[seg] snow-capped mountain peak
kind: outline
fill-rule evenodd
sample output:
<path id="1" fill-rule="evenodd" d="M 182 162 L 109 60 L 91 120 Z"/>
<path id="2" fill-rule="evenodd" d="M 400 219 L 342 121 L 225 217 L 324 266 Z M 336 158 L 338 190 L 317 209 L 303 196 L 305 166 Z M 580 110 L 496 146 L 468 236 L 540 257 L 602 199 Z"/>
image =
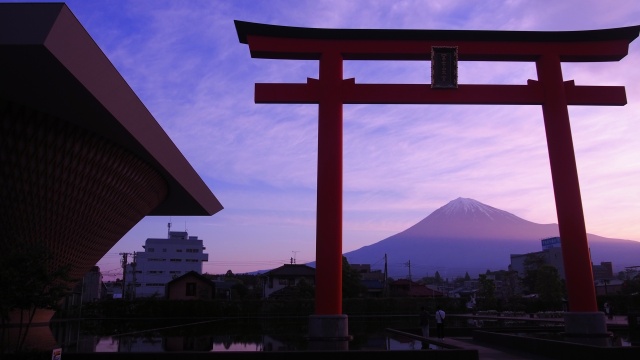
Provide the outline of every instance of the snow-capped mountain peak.
<path id="1" fill-rule="evenodd" d="M 476 217 L 483 216 L 491 220 L 496 220 L 496 218 L 503 220 L 507 219 L 512 220 L 518 219 L 515 215 L 482 203 L 473 199 L 460 197 L 437 209 L 432 215 L 439 217 L 444 216 L 448 217 L 455 216 L 467 216 L 471 215 L 475 218 Z"/>
<path id="2" fill-rule="evenodd" d="M 497 238 L 508 238 L 517 239 L 522 237 L 523 230 L 535 224 L 504 211 L 490 206 L 473 199 L 460 197 L 451 201 L 408 229 L 404 233 L 411 236 L 422 236 L 426 235 L 453 238 L 474 238 L 482 235 Z M 557 225 L 553 226 L 557 230 Z"/>

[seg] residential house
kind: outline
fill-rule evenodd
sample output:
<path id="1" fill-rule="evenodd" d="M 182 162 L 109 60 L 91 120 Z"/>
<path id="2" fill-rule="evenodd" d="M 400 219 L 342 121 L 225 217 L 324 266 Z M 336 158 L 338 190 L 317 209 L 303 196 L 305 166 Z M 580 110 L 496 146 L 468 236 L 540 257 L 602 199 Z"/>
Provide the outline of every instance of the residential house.
<path id="1" fill-rule="evenodd" d="M 361 283 L 364 288 L 366 288 L 366 293 L 362 295 L 368 297 L 381 297 L 385 295 L 385 287 L 386 283 L 385 274 L 380 270 L 371 270 L 371 264 L 350 264 L 351 268 L 356 271 L 360 274 Z"/>
<path id="2" fill-rule="evenodd" d="M 171 300 L 210 300 L 214 298 L 215 290 L 215 284 L 208 278 L 194 271 L 190 271 L 185 274 L 174 279 L 168 282 L 166 286 L 166 297 Z"/>
<path id="3" fill-rule="evenodd" d="M 406 279 L 398 279 L 389 283 L 389 289 L 391 297 L 429 297 L 433 298 L 438 297 L 443 297 L 444 293 L 438 290 L 430 288 L 424 284 L 419 283 Z"/>
<path id="4" fill-rule="evenodd" d="M 316 269 L 307 265 L 291 264 L 285 264 L 282 266 L 271 270 L 263 274 L 262 275 L 264 282 L 263 293 L 263 298 L 269 298 L 294 296 L 295 288 L 299 284 L 304 283 L 315 287 L 315 277 Z"/>

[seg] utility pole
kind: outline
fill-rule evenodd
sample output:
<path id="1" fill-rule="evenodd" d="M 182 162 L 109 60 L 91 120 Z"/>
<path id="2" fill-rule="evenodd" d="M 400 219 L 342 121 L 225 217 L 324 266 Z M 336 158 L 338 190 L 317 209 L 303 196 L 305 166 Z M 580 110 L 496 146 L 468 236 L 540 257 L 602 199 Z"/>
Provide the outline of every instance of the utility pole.
<path id="1" fill-rule="evenodd" d="M 122 286 L 122 298 L 126 300 L 126 274 L 127 258 L 129 254 L 130 253 L 120 253 L 118 254 L 122 256 L 121 265 L 123 269 Z"/>
<path id="2" fill-rule="evenodd" d="M 384 277 L 383 282 L 384 280 L 383 287 L 384 295 L 387 296 L 388 296 L 388 278 L 387 259 L 387 255 L 385 252 L 384 259 Z"/>
<path id="3" fill-rule="evenodd" d="M 411 264 L 409 259 L 404 265 L 408 267 L 408 280 L 411 281 L 412 281 L 411 268 Z"/>
<path id="4" fill-rule="evenodd" d="M 409 283 L 409 290 L 411 290 L 412 284 L 411 268 L 410 259 L 406 264 L 405 262 L 405 266 L 407 266 L 409 271 L 408 277 Z"/>
<path id="5" fill-rule="evenodd" d="M 132 269 L 132 298 L 135 299 L 136 297 L 136 267 L 137 263 L 136 260 L 137 252 L 134 251 L 133 254 L 133 262 L 131 263 Z"/>

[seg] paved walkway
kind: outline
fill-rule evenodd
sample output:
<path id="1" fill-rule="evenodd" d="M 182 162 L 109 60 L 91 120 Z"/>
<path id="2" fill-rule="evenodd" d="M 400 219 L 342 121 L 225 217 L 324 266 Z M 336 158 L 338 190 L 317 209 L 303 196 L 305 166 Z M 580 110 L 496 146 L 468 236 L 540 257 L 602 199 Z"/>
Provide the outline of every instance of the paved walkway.
<path id="1" fill-rule="evenodd" d="M 460 348 L 477 350 L 479 355 L 479 360 L 504 360 L 511 359 L 534 360 L 547 360 L 552 358 L 525 352 L 521 352 L 510 348 L 484 344 L 477 342 L 471 337 L 452 337 L 436 340 L 430 339 L 430 342 L 437 347 L 441 343 L 444 349 L 448 346 L 455 346 Z M 624 325 L 628 325 L 628 319 L 626 315 L 613 316 L 613 319 L 607 319 L 607 324 Z M 565 319 L 555 319 L 559 322 L 563 322 Z M 503 317 L 499 317 L 496 319 L 506 319 Z"/>
<path id="2" fill-rule="evenodd" d="M 485 346 L 476 342 L 470 337 L 461 337 L 457 338 L 447 338 L 438 340 L 448 345 L 453 345 L 460 348 L 477 350 L 479 360 L 504 360 L 511 359 L 534 360 L 546 360 L 551 358 L 523 352 L 508 348 L 499 348 L 493 345 L 490 347 Z"/>

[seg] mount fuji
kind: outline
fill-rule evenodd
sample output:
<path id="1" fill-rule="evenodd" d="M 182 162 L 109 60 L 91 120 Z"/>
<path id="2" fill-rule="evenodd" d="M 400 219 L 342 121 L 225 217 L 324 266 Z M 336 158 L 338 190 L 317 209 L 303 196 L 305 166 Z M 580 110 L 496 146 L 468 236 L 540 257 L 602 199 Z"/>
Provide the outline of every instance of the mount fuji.
<path id="1" fill-rule="evenodd" d="M 522 254 L 541 251 L 541 239 L 559 236 L 558 224 L 538 224 L 525 220 L 507 212 L 468 198 L 457 198 L 432 213 L 422 220 L 405 230 L 378 242 L 344 254 L 350 264 L 371 264 L 372 269 L 383 269 L 386 261 L 389 276 L 396 278 L 411 276 L 416 279 L 426 276 L 433 276 L 437 270 L 442 277 L 451 279 L 468 274 L 473 278 L 489 270 L 495 271 L 508 269 L 511 254 Z M 624 267 L 640 265 L 640 242 L 628 240 L 606 238 L 591 234 L 587 234 L 593 264 L 608 261 L 612 262 L 615 272 L 622 271 Z"/>

